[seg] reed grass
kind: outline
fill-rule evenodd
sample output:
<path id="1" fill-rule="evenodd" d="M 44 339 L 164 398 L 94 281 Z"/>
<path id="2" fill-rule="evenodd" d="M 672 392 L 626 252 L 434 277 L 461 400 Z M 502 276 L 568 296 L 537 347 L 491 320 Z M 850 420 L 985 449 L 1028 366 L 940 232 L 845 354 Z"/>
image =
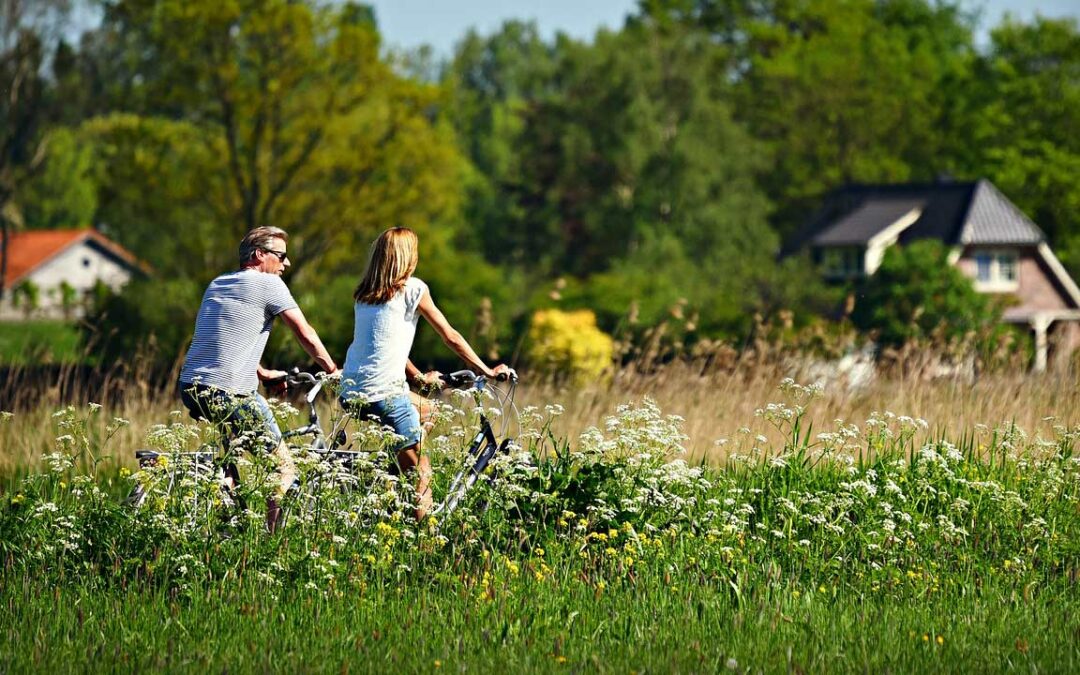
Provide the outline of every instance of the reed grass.
<path id="1" fill-rule="evenodd" d="M 566 383 L 524 373 L 517 399 L 519 406 L 561 405 L 565 411 L 551 425 L 556 434 L 573 440 L 621 404 L 651 399 L 666 413 L 682 416 L 690 458 L 720 465 L 726 460 L 730 445 L 717 446 L 716 441 L 734 437 L 740 428 L 750 428 L 776 442 L 783 440 L 775 429 L 755 418 L 755 411 L 767 403 L 783 398 L 777 386 L 788 375 L 800 376 L 799 369 L 772 366 L 705 372 L 698 366 L 677 362 L 643 373 L 633 366 L 591 383 Z M 834 426 L 835 419 L 861 425 L 875 412 L 891 412 L 927 420 L 928 434 L 956 436 L 982 425 L 993 427 L 1009 421 L 1032 433 L 1049 433 L 1054 425 L 1080 423 L 1080 381 L 1070 372 L 1036 374 L 1000 371 L 973 379 L 882 376 L 863 388 L 850 388 L 841 382 L 827 385 L 807 413 L 807 425 L 820 431 Z M 55 383 L 30 386 L 28 371 L 12 370 L 0 390 L 3 409 L 15 413 L 10 423 L 0 426 L 0 477 L 35 468 L 55 436 L 50 416 L 62 406 L 74 403 L 105 402 L 105 417 L 120 417 L 132 423 L 117 436 L 105 461 L 133 468 L 133 450 L 143 446 L 143 435 L 152 425 L 169 422 L 171 413 L 181 408 L 171 374 L 153 381 L 132 377 L 128 369 L 117 369 L 89 383 L 75 367 L 59 369 Z"/>

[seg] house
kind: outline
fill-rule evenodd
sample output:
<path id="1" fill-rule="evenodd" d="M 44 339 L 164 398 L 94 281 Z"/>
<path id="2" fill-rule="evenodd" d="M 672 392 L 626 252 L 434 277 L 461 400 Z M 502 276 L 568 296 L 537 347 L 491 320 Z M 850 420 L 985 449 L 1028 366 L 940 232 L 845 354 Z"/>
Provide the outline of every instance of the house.
<path id="1" fill-rule="evenodd" d="M 851 185 L 829 193 L 819 214 L 786 246 L 785 253 L 808 249 L 826 277 L 835 281 L 851 280 L 871 275 L 877 270 L 888 247 L 926 238 L 938 239 L 951 248 L 950 261 L 972 280 L 978 292 L 1012 296 L 1003 320 L 1029 327 L 1034 334 L 1036 349 L 1034 370 L 1045 370 L 1049 359 L 1065 362 L 1080 342 L 1080 289 L 1050 249 L 1043 232 L 988 180 L 969 182 L 943 181 L 929 184 Z"/>
<path id="2" fill-rule="evenodd" d="M 149 268 L 128 251 L 95 230 L 87 228 L 72 230 L 44 230 L 16 232 L 10 236 L 6 272 L 4 276 L 4 297 L 0 304 L 0 320 L 19 320 L 27 318 L 68 318 L 80 316 L 84 313 L 88 296 L 99 282 L 117 291 L 134 276 L 149 274 Z"/>

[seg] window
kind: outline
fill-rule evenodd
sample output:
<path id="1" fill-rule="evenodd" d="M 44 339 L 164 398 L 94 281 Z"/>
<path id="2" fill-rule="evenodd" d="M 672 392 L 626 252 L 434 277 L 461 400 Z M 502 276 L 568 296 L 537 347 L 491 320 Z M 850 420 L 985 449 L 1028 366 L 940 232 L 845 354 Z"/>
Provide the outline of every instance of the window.
<path id="1" fill-rule="evenodd" d="M 1015 290 L 1018 285 L 1019 277 L 1019 264 L 1017 251 L 1011 250 L 979 250 L 972 255 L 975 265 L 975 280 L 977 289 L 991 292 Z"/>
<path id="2" fill-rule="evenodd" d="M 996 260 L 1001 281 L 1014 282 L 1018 282 L 1018 263 L 1016 254 L 1009 252 L 999 252 L 996 256 Z"/>
<path id="3" fill-rule="evenodd" d="M 823 248 L 821 255 L 822 266 L 826 276 L 830 278 L 848 278 L 863 275 L 863 251 L 859 248 L 851 247 Z"/>
<path id="4" fill-rule="evenodd" d="M 991 281 L 993 257 L 989 254 L 981 253 L 975 256 L 977 272 L 976 277 L 977 281 L 982 282 L 987 282 Z"/>

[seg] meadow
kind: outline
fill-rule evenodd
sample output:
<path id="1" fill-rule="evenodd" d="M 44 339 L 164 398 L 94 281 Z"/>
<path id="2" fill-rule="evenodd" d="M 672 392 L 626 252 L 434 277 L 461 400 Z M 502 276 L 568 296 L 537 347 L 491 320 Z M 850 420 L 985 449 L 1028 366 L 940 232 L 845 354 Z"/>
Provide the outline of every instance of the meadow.
<path id="1" fill-rule="evenodd" d="M 362 672 L 408 671 L 673 672 L 1034 671 L 1075 672 L 1080 665 L 1080 458 L 1075 453 L 1077 387 L 1068 379 L 993 375 L 974 382 L 885 379 L 860 390 L 800 384 L 767 370 L 703 375 L 675 366 L 646 375 L 626 372 L 587 387 L 540 383 L 522 387 L 519 447 L 499 458 L 496 482 L 479 484 L 464 507 L 444 520 L 412 521 L 410 488 L 387 474 L 376 430 L 356 429 L 370 453 L 346 475 L 337 475 L 301 452 L 302 483 L 318 486 L 275 536 L 261 528 L 261 503 L 271 473 L 256 459 L 246 460 L 245 510 L 223 505 L 215 480 L 190 477 L 167 492 L 152 487 L 148 506 L 136 511 L 121 502 L 134 482 L 162 486 L 132 459 L 133 448 L 190 449 L 214 439 L 214 430 L 169 412 L 176 403 L 151 388 L 109 406 L 67 405 L 57 392 L 4 416 L 0 429 L 2 447 L 0 671 L 108 670 Z M 475 402 L 448 397 L 428 446 L 436 465 L 436 500 L 443 496 L 475 423 Z"/>

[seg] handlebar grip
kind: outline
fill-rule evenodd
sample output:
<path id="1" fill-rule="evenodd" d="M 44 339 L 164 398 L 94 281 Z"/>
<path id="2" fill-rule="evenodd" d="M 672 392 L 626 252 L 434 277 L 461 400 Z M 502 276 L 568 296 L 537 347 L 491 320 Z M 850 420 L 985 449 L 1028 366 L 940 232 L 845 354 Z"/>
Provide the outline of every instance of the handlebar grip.
<path id="1" fill-rule="evenodd" d="M 309 373 L 305 372 L 290 373 L 287 380 L 290 385 L 305 384 L 315 385 L 317 379 Z"/>
<path id="2" fill-rule="evenodd" d="M 476 374 L 469 370 L 460 370 L 444 375 L 442 379 L 449 386 L 455 386 L 470 385 L 476 382 L 477 378 Z"/>

